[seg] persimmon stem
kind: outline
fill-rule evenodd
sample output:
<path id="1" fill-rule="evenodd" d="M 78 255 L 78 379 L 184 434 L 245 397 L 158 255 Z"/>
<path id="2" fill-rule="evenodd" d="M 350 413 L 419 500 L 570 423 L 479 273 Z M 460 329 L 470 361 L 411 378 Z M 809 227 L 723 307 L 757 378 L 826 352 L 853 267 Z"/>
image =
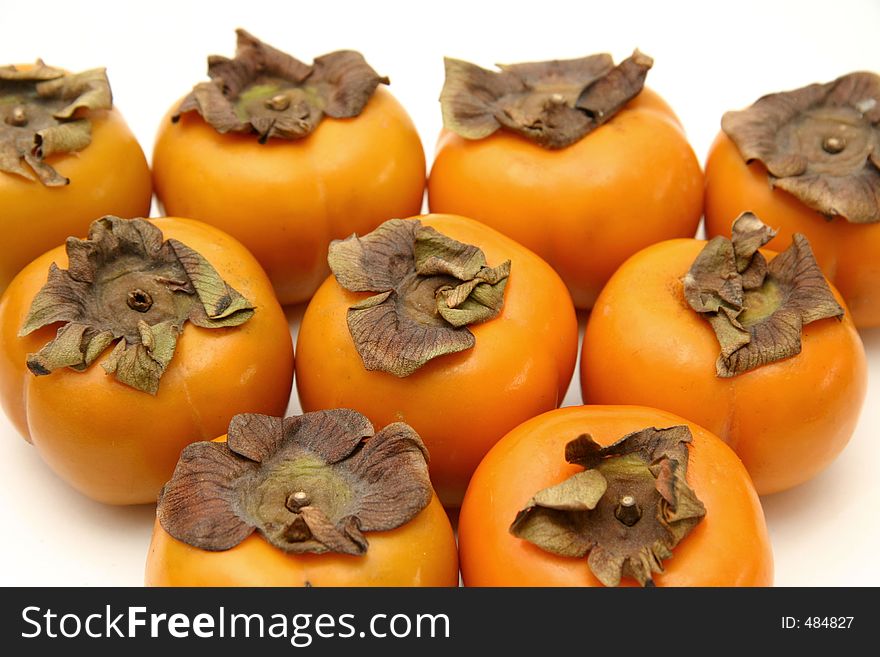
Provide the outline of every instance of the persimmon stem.
<path id="1" fill-rule="evenodd" d="M 309 496 L 305 491 L 299 490 L 289 495 L 286 501 L 286 507 L 293 512 L 298 512 L 303 507 L 309 505 L 311 501 Z"/>
<path id="2" fill-rule="evenodd" d="M 27 125 L 28 119 L 25 109 L 21 106 L 16 106 L 6 120 L 9 125 L 20 127 Z"/>
<path id="3" fill-rule="evenodd" d="M 127 305 L 133 310 L 143 313 L 149 311 L 153 304 L 153 300 L 150 294 L 139 288 L 131 291 L 127 296 Z"/>
<path id="4" fill-rule="evenodd" d="M 265 106 L 269 109 L 277 111 L 283 111 L 289 108 L 290 102 L 289 96 L 281 93 L 270 98 L 265 101 Z"/>
<path id="5" fill-rule="evenodd" d="M 634 497 L 630 495 L 623 495 L 620 499 L 617 507 L 615 511 L 615 516 L 620 522 L 629 527 L 635 525 L 641 518 L 642 512 Z"/>
<path id="6" fill-rule="evenodd" d="M 824 151 L 830 154 L 837 154 L 843 151 L 847 146 L 845 138 L 838 136 L 828 136 L 823 140 L 822 147 Z"/>

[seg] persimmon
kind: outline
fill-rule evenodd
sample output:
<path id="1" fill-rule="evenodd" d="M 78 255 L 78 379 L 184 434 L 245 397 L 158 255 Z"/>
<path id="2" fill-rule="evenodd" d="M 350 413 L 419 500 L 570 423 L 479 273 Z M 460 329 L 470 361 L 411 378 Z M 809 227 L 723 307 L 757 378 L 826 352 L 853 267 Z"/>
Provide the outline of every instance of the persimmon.
<path id="1" fill-rule="evenodd" d="M 396 421 L 408 422 L 420 435 L 431 452 L 431 479 L 443 504 L 458 507 L 472 472 L 493 443 L 523 420 L 558 406 L 569 384 L 578 346 L 575 310 L 562 280 L 544 261 L 524 247 L 479 222 L 457 216 L 429 215 L 415 219 L 389 221 L 371 234 L 332 243 L 328 260 L 334 273 L 319 289 L 305 311 L 298 338 L 296 384 L 303 410 L 345 407 L 357 409 L 379 426 Z"/>
<path id="2" fill-rule="evenodd" d="M 765 96 L 743 111 L 726 113 L 722 121 L 722 130 L 711 148 L 706 165 L 705 211 L 707 235 L 730 235 L 730 221 L 744 211 L 754 212 L 778 232 L 768 247 L 780 251 L 797 232 L 808 236 L 820 266 L 845 299 L 857 328 L 880 326 L 880 155 L 880 75 L 863 71 L 842 76 L 833 82 Z"/>
<path id="3" fill-rule="evenodd" d="M 743 460 L 760 495 L 781 491 L 807 481 L 828 465 L 846 445 L 854 430 L 866 392 L 866 365 L 864 348 L 841 296 L 824 278 L 813 257 L 809 240 L 797 233 L 788 249 L 778 255 L 757 248 L 771 240 L 775 233 L 753 215 L 745 214 L 734 223 L 732 240 L 719 236 L 710 241 L 674 240 L 651 246 L 632 257 L 617 271 L 603 291 L 588 322 L 582 351 L 581 382 L 585 404 L 637 404 L 663 408 L 698 423 L 725 440 Z"/>
<path id="4" fill-rule="evenodd" d="M 15 274 L 36 257 L 61 243 L 68 235 L 85 236 L 92 221 L 101 215 L 142 216 L 149 214 L 152 193 L 149 169 L 143 152 L 119 111 L 113 106 L 110 86 L 104 69 L 95 69 L 74 74 L 49 66 L 38 60 L 36 64 L 0 67 L 0 205 L 3 209 L 3 252 L 0 256 L 0 294 L 8 286 Z"/>
<path id="5" fill-rule="evenodd" d="M 234 416 L 227 436 L 186 446 L 173 476 L 160 495 L 152 543 L 147 557 L 146 584 L 153 586 L 452 586 L 458 585 L 458 561 L 454 536 L 448 518 L 432 490 L 427 471 L 425 448 L 418 435 L 404 423 L 394 423 L 377 432 L 362 414 L 346 409 L 332 409 L 284 419 L 252 414 Z"/>
<path id="6" fill-rule="evenodd" d="M 667 412 L 639 406 L 583 406 L 558 409 L 533 418 L 511 431 L 488 453 L 473 476 L 463 503 L 458 526 L 462 575 L 465 586 L 602 586 L 650 584 L 661 586 L 771 586 L 773 581 L 773 560 L 762 509 L 748 475 L 739 459 L 718 437 L 694 423 Z"/>
<path id="7" fill-rule="evenodd" d="M 236 59 L 209 58 L 210 82 L 200 84 L 161 121 L 153 156 L 153 178 L 157 196 L 166 213 L 204 220 L 236 237 L 256 256 L 268 274 L 282 305 L 307 301 L 327 275 L 326 250 L 331 240 L 356 232 L 365 234 L 390 217 L 409 216 L 420 212 L 425 184 L 425 159 L 420 139 L 405 109 L 379 84 L 388 84 L 354 51 L 342 51 L 318 57 L 310 67 L 239 30 Z"/>
<path id="8" fill-rule="evenodd" d="M 22 270 L 0 299 L 0 402 L 14 425 L 59 476 L 88 497 L 111 504 L 151 503 L 173 470 L 181 449 L 189 442 L 221 434 L 236 411 L 251 410 L 279 413 L 286 407 L 292 382 L 293 352 L 286 318 L 262 269 L 242 245 L 216 228 L 188 219 L 126 220 L 108 216 L 93 223 L 87 239 L 70 238 L 66 245 L 45 253 Z"/>
<path id="9" fill-rule="evenodd" d="M 607 279 L 626 258 L 647 245 L 669 238 L 694 236 L 702 213 L 702 171 L 673 111 L 656 93 L 642 86 L 653 60 L 637 52 L 615 68 L 610 55 L 596 55 L 582 59 L 502 66 L 499 74 L 456 60 L 446 60 L 446 81 L 441 98 L 445 128 L 439 139 L 428 185 L 430 211 L 460 214 L 480 220 L 527 246 L 553 266 L 565 281 L 578 308 L 590 308 Z M 584 245 L 590 245 L 589 257 L 584 256 Z"/>

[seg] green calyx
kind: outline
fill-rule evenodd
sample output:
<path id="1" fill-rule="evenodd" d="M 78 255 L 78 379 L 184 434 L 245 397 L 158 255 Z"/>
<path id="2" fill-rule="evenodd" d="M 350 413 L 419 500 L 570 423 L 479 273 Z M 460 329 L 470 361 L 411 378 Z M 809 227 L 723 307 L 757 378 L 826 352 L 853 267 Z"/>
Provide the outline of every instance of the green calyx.
<path id="1" fill-rule="evenodd" d="M 175 538 L 200 549 L 215 551 L 232 549 L 256 530 L 277 549 L 296 554 L 333 552 L 362 557 L 370 547 L 364 532 L 392 530 L 408 522 L 429 504 L 433 494 L 427 471 L 427 452 L 419 436 L 407 424 L 393 423 L 377 433 L 364 415 L 348 409 L 334 409 L 285 418 L 253 414 L 236 415 L 230 423 L 227 442 L 197 442 L 185 447 L 173 476 L 161 492 L 157 512 L 162 527 Z"/>
<path id="2" fill-rule="evenodd" d="M 663 572 L 663 561 L 672 557 L 675 546 L 689 534 L 705 515 L 705 508 L 687 482 L 688 444 L 692 439 L 690 431 L 685 425 L 662 429 L 648 428 L 630 434 L 609 446 L 602 447 L 585 434 L 568 443 L 565 450 L 566 461 L 583 466 L 583 470 L 556 485 L 537 492 L 517 515 L 510 528 L 512 534 L 554 554 L 575 558 L 587 557 L 587 564 L 593 574 L 606 586 L 617 586 L 623 577 L 633 578 L 643 586 L 653 583 L 654 574 Z"/>
<path id="3" fill-rule="evenodd" d="M 314 131 L 324 116 L 335 118 L 351 118 L 359 115 L 380 84 L 389 84 L 388 79 L 380 76 L 368 65 L 361 54 L 353 51 L 338 51 L 321 56 L 308 65 L 266 44 L 240 28 L 237 33 L 237 51 L 234 59 L 211 55 L 208 60 L 208 74 L 212 81 L 197 84 L 182 102 L 172 120 L 177 121 L 182 113 L 194 111 L 219 132 L 255 133 L 262 144 L 271 138 L 290 139 L 304 138 Z"/>
<path id="4" fill-rule="evenodd" d="M 91 127 L 89 111 L 112 108 L 112 96 L 105 69 L 95 69 L 73 74 L 47 66 L 39 59 L 33 67 L 23 68 L 12 66 L 0 67 L 0 171 L 39 181 L 46 186 L 63 186 L 71 181 L 58 173 L 45 159 L 54 154 L 81 151 L 91 143 Z"/>
<path id="5" fill-rule="evenodd" d="M 775 232 L 750 213 L 744 213 L 734 223 L 731 239 L 716 237 L 709 241 L 683 279 L 684 295 L 691 308 L 702 315 L 712 326 L 722 350 L 715 367 L 718 377 L 731 377 L 800 353 L 802 325 L 832 317 L 841 318 L 844 312 L 834 297 L 814 257 L 808 241 L 802 234 L 795 234 L 791 246 L 768 263 L 758 249 L 775 237 Z"/>
<path id="6" fill-rule="evenodd" d="M 880 74 L 862 71 L 848 74 L 826 84 L 813 84 L 796 90 L 766 95 L 745 110 L 725 113 L 721 128 L 731 138 L 746 161 L 760 161 L 767 170 L 770 184 L 792 194 L 805 204 L 828 217 L 841 216 L 851 223 L 874 223 L 880 221 Z"/>
<path id="7" fill-rule="evenodd" d="M 610 55 L 602 54 L 571 60 L 537 62 L 498 66 L 501 71 L 491 71 L 464 61 L 449 58 L 445 60 L 446 78 L 440 99 L 445 127 L 467 139 L 482 139 L 501 129 L 512 131 L 548 149 L 558 149 L 572 145 L 609 120 L 642 90 L 647 73 L 654 63 L 651 58 L 636 50 L 632 56 L 615 66 Z"/>
<path id="8" fill-rule="evenodd" d="M 93 222 L 87 239 L 69 238 L 67 242 L 68 270 L 62 270 L 53 263 L 49 270 L 47 282 L 35 297 L 19 334 L 25 336 L 40 328 L 62 322 L 55 338 L 39 351 L 28 356 L 27 366 L 34 375 L 47 375 L 63 366 L 85 371 L 112 343 L 117 343 L 102 366 L 120 382 L 150 394 L 157 394 L 160 380 L 174 354 L 178 337 L 187 321 L 204 328 L 236 327 L 253 317 L 254 308 L 242 295 L 225 283 L 216 270 L 196 251 L 176 240 L 164 240 L 160 230 L 145 219 L 124 219 L 108 216 Z"/>
<path id="9" fill-rule="evenodd" d="M 350 291 L 378 293 L 352 306 L 347 313 L 348 326 L 356 347 L 367 369 L 385 371 L 400 377 L 409 376 L 432 358 L 472 348 L 476 340 L 466 326 L 494 319 L 503 309 L 505 288 L 510 272 L 510 260 L 490 268 L 482 251 L 476 247 L 458 242 L 415 220 L 394 219 L 386 222 L 367 236 L 334 241 L 330 246 L 328 260 L 331 270 L 341 286 Z"/>

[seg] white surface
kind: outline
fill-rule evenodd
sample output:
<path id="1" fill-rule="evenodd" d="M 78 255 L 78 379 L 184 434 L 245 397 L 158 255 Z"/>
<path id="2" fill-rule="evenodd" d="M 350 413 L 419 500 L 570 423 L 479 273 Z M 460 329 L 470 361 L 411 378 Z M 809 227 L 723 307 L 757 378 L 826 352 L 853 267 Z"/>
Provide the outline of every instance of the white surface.
<path id="1" fill-rule="evenodd" d="M 826 3 L 747 1 L 728 3 L 625 2 L 502 2 L 446 0 L 432 3 L 373 2 L 173 2 L 125 3 L 94 0 L 85 5 L 45 0 L 38 5 L 0 0 L 0 63 L 31 61 L 38 57 L 73 70 L 107 65 L 117 104 L 149 155 L 159 119 L 171 104 L 204 76 L 206 54 L 233 55 L 235 27 L 239 26 L 305 60 L 335 49 L 357 48 L 380 73 L 391 76 L 391 90 L 413 115 L 430 160 L 441 117 L 436 99 L 442 86 L 444 54 L 482 64 L 573 57 L 606 50 L 620 60 L 636 46 L 656 59 L 647 83 L 665 97 L 681 118 L 699 158 L 703 160 L 725 110 L 745 106 L 764 93 L 827 80 L 856 69 L 880 70 L 880 2 L 869 0 Z M 0 546 L 0 585 L 140 585 L 154 508 L 111 508 L 86 500 L 55 477 L 0 415 L 0 512 L 5 530 Z M 807 485 L 763 500 L 774 547 L 777 585 L 880 585 L 880 534 L 876 511 L 880 506 L 880 441 L 880 329 L 863 333 L 870 364 L 868 398 L 859 427 L 846 451 L 828 470 Z M 581 401 L 576 380 L 565 399 L 567 405 Z M 289 311 L 293 326 L 302 308 Z M 295 394 L 289 410 L 299 410 Z"/>

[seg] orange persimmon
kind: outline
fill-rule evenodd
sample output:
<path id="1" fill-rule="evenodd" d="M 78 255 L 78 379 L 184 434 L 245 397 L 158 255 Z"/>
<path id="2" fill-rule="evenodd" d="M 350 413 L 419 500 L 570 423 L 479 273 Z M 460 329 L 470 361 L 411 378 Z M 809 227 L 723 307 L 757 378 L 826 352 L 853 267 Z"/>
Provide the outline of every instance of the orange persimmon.
<path id="1" fill-rule="evenodd" d="M 278 550 L 258 535 L 252 535 L 239 545 L 225 552 L 212 552 L 193 547 L 173 538 L 156 521 L 146 564 L 145 585 L 150 586 L 279 586 L 289 587 L 316 586 L 456 586 L 458 582 L 457 555 L 454 536 L 444 509 L 435 496 L 427 508 L 408 524 L 391 531 L 369 533 L 370 549 L 364 557 L 334 554 L 288 554 Z"/>
<path id="2" fill-rule="evenodd" d="M 730 222 L 743 211 L 753 212 L 779 232 L 767 247 L 780 251 L 796 232 L 809 237 L 818 263 L 848 304 L 854 324 L 861 328 L 880 326 L 880 177 L 877 173 L 876 137 L 880 120 L 880 75 L 859 71 L 829 83 L 763 97 L 746 110 L 727 113 L 722 121 L 723 129 L 710 149 L 706 166 L 705 213 L 707 236 L 730 235 Z"/>
<path id="3" fill-rule="evenodd" d="M 856 325 L 863 328 L 880 326 L 880 297 L 876 292 L 880 278 L 880 224 L 853 224 L 838 216 L 831 220 L 803 203 L 789 192 L 769 186 L 767 170 L 759 161 L 745 162 L 730 139 L 722 133 L 715 141 L 709 154 L 706 166 L 705 214 L 707 236 L 730 235 L 730 220 L 745 210 L 753 211 L 767 223 L 778 230 L 776 238 L 767 245 L 772 249 L 783 248 L 794 233 L 802 233 L 809 237 L 819 264 L 846 301 Z"/>
<path id="4" fill-rule="evenodd" d="M 285 112 L 304 111 L 306 119 L 295 118 L 294 127 L 285 131 L 262 128 L 257 115 L 247 124 L 217 127 L 208 123 L 193 104 L 177 103 L 161 122 L 153 155 L 153 179 L 158 199 L 167 214 L 196 218 L 213 224 L 240 240 L 264 267 L 283 305 L 307 301 L 327 275 L 326 251 L 331 239 L 368 232 L 390 217 L 414 215 L 420 212 L 425 184 L 425 156 L 415 127 L 404 109 L 387 90 L 374 86 L 383 81 L 363 61 L 363 74 L 375 83 L 358 106 L 335 112 L 329 107 L 296 110 L 308 99 L 294 81 L 281 84 L 264 100 L 278 110 L 253 109 L 278 114 L 277 129 Z M 254 81 L 237 96 L 235 102 L 250 104 L 248 93 L 268 93 L 259 76 L 272 71 L 271 64 L 261 60 L 253 65 Z M 238 60 L 250 53 L 268 59 L 267 47 L 240 31 Z M 315 71 L 319 70 L 319 62 L 343 53 L 335 53 L 316 59 Z M 337 98 L 353 98 L 363 91 L 363 84 L 355 94 L 339 94 Z M 276 57 L 290 57 L 273 50 Z"/>
<path id="5" fill-rule="evenodd" d="M 630 100 L 615 112 L 609 110 L 603 121 L 580 139 L 561 148 L 554 142 L 549 149 L 533 141 L 534 126 L 543 124 L 534 119 L 519 134 L 506 125 L 486 137 L 487 130 L 463 134 L 449 118 L 451 111 L 444 109 L 445 130 L 441 133 L 428 184 L 430 211 L 460 214 L 482 221 L 533 250 L 555 268 L 566 283 L 578 308 L 590 308 L 610 275 L 630 255 L 648 245 L 665 239 L 694 236 L 702 213 L 702 171 L 674 113 L 656 93 L 641 86 Z M 547 88 L 553 98 L 559 90 L 558 80 Z M 536 103 L 543 93 L 537 84 L 531 95 Z M 449 83 L 454 62 L 447 65 L 447 87 Z M 582 76 L 578 89 L 593 78 Z M 515 66 L 493 75 L 508 75 Z"/>
<path id="6" fill-rule="evenodd" d="M 406 422 L 419 433 L 431 453 L 431 479 L 443 504 L 453 506 L 459 505 L 469 477 L 487 450 L 508 430 L 530 417 L 559 406 L 568 387 L 577 351 L 577 328 L 575 312 L 564 284 L 548 264 L 513 240 L 474 220 L 450 215 L 427 215 L 417 220 L 391 220 L 370 235 L 338 242 L 331 246 L 330 259 L 337 277 L 328 278 L 312 299 L 303 318 L 297 345 L 297 387 L 303 410 L 344 407 L 358 409 L 379 426 L 396 421 Z M 394 288 L 393 283 L 359 287 L 351 285 L 340 263 L 345 251 L 378 242 L 384 255 L 393 254 L 370 265 L 370 255 L 347 253 L 354 260 L 368 262 L 377 278 L 405 263 L 414 263 L 412 233 L 446 244 L 447 253 L 485 256 L 477 279 L 487 281 L 475 294 L 484 300 L 494 294 L 494 314 L 487 312 L 468 327 L 470 332 L 449 328 L 434 305 L 448 299 L 445 290 L 468 278 L 436 277 L 400 273 L 411 286 L 375 307 L 385 294 L 371 297 L 350 288 L 381 292 Z M 396 303 L 400 314 L 372 333 L 357 318 L 388 305 L 389 316 Z M 456 346 L 437 357 L 413 354 L 410 346 L 429 342 L 428 352 L 450 335 Z M 367 345 L 361 354 L 349 325 Z M 395 231 L 404 233 L 410 242 L 400 247 Z M 381 357 L 393 360 L 392 367 L 383 371 Z M 399 325 L 413 334 L 397 339 Z M 493 288 L 489 283 L 503 278 L 505 266 L 510 275 Z M 445 262 L 442 271 L 456 271 L 455 263 Z M 373 348 L 388 351 L 376 357 Z M 472 341 L 459 342 L 472 333 Z"/>
<path id="7" fill-rule="evenodd" d="M 283 419 L 249 414 L 232 419 L 228 436 L 186 447 L 173 479 L 162 490 L 144 577 L 148 586 L 454 586 L 458 585 L 458 555 L 451 525 L 428 480 L 423 444 L 412 429 L 398 422 L 376 433 L 363 416 L 345 408 Z M 255 451 L 273 457 L 255 463 Z M 259 497 L 257 506 L 246 502 L 253 493 Z"/>
<path id="8" fill-rule="evenodd" d="M 119 111 L 112 104 L 108 82 L 102 69 L 71 75 L 39 62 L 35 65 L 5 67 L 0 76 L 0 145 L 6 152 L 0 159 L 0 205 L 3 217 L 3 250 L 0 256 L 0 294 L 7 287 L 14 276 L 33 259 L 58 245 L 69 235 L 84 237 L 92 220 L 108 213 L 125 217 L 145 216 L 149 213 L 152 193 L 149 169 L 143 152 Z M 84 134 L 50 147 L 47 132 L 68 130 L 74 122 Z M 74 81 L 93 94 L 88 98 L 73 98 L 60 89 L 63 80 Z M 55 85 L 61 93 L 55 95 L 46 85 Z M 69 117 L 66 112 L 72 107 L 76 108 Z M 50 118 L 55 111 L 59 118 Z"/>
<path id="9" fill-rule="evenodd" d="M 602 586 L 585 557 L 559 556 L 509 532 L 514 520 L 536 493 L 585 471 L 583 467 L 566 461 L 566 445 L 585 433 L 603 448 L 632 433 L 652 428 L 686 427 L 692 440 L 687 444 L 686 481 L 704 508 L 704 516 L 662 562 L 663 569 L 650 579 L 658 586 L 770 586 L 773 581 L 772 553 L 760 503 L 748 475 L 738 458 L 721 440 L 703 428 L 671 413 L 638 406 L 587 406 L 558 409 L 532 419 L 511 431 L 488 453 L 473 476 L 463 504 L 458 526 L 462 575 L 465 586 Z M 630 539 L 626 527 L 611 519 L 611 532 Z M 636 585 L 635 580 L 625 575 L 620 585 Z M 651 519 L 644 512 L 634 528 Z"/>
<path id="10" fill-rule="evenodd" d="M 151 503 L 173 469 L 181 448 L 192 441 L 212 437 L 224 431 L 232 415 L 245 409 L 279 413 L 286 407 L 292 382 L 293 352 L 286 318 L 261 267 L 241 244 L 214 227 L 188 219 L 125 220 L 109 217 L 94 222 L 89 240 L 72 240 L 36 259 L 17 276 L 0 299 L 0 401 L 13 424 L 58 475 L 88 497 L 110 504 Z M 84 294 L 73 309 L 51 296 L 50 303 L 36 302 L 54 287 L 70 297 Z M 172 252 L 188 263 L 184 273 L 179 264 L 168 265 Z M 184 320 L 173 314 L 197 297 Z M 83 269 L 87 253 L 99 269 Z M 76 263 L 70 263 L 69 254 L 76 253 Z M 65 338 L 74 333 L 75 345 Z"/>
<path id="11" fill-rule="evenodd" d="M 736 362 L 719 357 L 720 345 L 710 323 L 690 306 L 683 280 L 688 281 L 689 269 L 704 249 L 718 244 L 719 237 L 708 243 L 697 240 L 673 240 L 654 245 L 633 256 L 613 276 L 599 298 L 588 323 L 583 344 L 580 377 L 585 404 L 640 404 L 669 410 L 702 425 L 728 443 L 742 459 L 761 495 L 778 492 L 808 480 L 828 465 L 846 445 L 853 433 L 866 392 L 866 365 L 864 348 L 839 292 L 825 284 L 815 263 L 804 290 L 825 289 L 832 311 L 807 319 L 790 314 L 779 315 L 775 307 L 798 297 L 790 294 L 774 299 L 774 282 L 768 283 L 771 295 L 749 306 L 749 292 L 739 321 L 758 347 L 762 338 L 802 332 L 783 353 L 735 372 Z M 786 254 L 759 251 L 771 265 L 795 248 L 804 258 L 798 272 L 808 271 L 805 255 L 810 247 L 800 235 Z M 768 345 L 761 358 L 780 350 L 781 342 Z M 780 321 L 774 325 L 760 323 L 763 314 Z M 735 276 L 723 275 L 732 285 Z"/>

